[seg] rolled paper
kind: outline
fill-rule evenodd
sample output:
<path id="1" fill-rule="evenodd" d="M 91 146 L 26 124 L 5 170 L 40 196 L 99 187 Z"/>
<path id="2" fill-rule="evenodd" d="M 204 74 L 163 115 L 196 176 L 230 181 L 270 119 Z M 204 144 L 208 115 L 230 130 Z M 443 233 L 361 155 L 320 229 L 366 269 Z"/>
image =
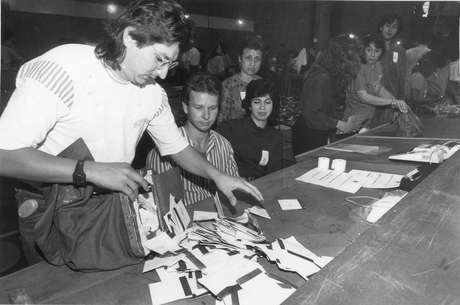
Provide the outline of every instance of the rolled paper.
<path id="1" fill-rule="evenodd" d="M 327 157 L 319 157 L 318 160 L 318 165 L 317 167 L 321 169 L 325 169 L 325 170 L 329 169 L 330 159 Z"/>
<path id="2" fill-rule="evenodd" d="M 342 159 L 334 159 L 332 162 L 331 168 L 335 171 L 341 172 L 345 172 L 346 166 L 346 160 Z"/>

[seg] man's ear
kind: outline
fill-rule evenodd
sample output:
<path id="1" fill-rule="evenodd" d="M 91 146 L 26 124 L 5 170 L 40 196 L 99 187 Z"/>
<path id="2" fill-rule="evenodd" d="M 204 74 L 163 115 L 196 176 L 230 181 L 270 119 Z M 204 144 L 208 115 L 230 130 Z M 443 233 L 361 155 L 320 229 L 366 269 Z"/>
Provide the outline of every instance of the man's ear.
<path id="1" fill-rule="evenodd" d="M 125 28 L 123 32 L 123 42 L 126 48 L 138 47 L 137 46 L 137 41 L 133 39 L 129 33 L 135 29 L 131 26 L 129 26 Z"/>
<path id="2" fill-rule="evenodd" d="M 185 114 L 188 114 L 188 105 L 186 103 L 182 102 L 182 104 L 183 110 Z"/>

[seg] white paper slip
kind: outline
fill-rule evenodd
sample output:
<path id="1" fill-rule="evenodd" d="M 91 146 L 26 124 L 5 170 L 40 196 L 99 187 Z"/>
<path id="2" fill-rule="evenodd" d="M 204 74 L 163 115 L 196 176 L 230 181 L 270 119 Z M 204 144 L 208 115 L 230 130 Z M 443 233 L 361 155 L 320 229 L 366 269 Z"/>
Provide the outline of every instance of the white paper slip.
<path id="1" fill-rule="evenodd" d="M 382 189 L 399 187 L 401 181 L 404 176 L 402 175 L 392 174 L 379 172 L 359 170 L 352 170 L 348 173 L 353 176 L 353 178 L 361 182 L 364 188 L 377 188 Z"/>
<path id="2" fill-rule="evenodd" d="M 297 199 L 279 199 L 278 201 L 280 206 L 282 210 L 291 210 L 302 209 L 302 207 L 300 203 Z"/>
<path id="3" fill-rule="evenodd" d="M 401 196 L 387 196 L 382 198 L 371 205 L 371 211 L 368 216 L 366 220 L 372 223 L 374 223 L 379 220 L 382 216 L 398 203 L 407 193 Z"/>
<path id="4" fill-rule="evenodd" d="M 193 296 L 191 285 L 193 285 L 192 281 L 189 280 L 186 275 L 170 274 L 169 275 L 165 272 L 158 272 L 162 281 L 154 283 L 149 284 L 149 288 L 152 304 L 153 305 L 159 305 L 174 301 L 180 299 L 189 298 Z M 157 270 L 160 271 L 161 269 Z"/>
<path id="5" fill-rule="evenodd" d="M 213 220 L 218 218 L 218 214 L 216 212 L 206 211 L 199 211 L 195 210 L 193 214 L 193 221 L 204 221 Z"/>
<path id="6" fill-rule="evenodd" d="M 271 219 L 271 218 L 266 209 L 262 208 L 258 206 L 252 206 L 252 207 L 248 209 L 250 213 L 264 218 Z"/>
<path id="7" fill-rule="evenodd" d="M 150 250 L 163 255 L 164 254 L 169 251 L 173 252 L 178 250 L 182 248 L 178 245 L 178 243 L 176 239 L 171 239 L 166 232 L 162 232 L 161 233 L 154 237 L 155 238 L 150 239 L 145 242 L 144 246 Z"/>
<path id="8" fill-rule="evenodd" d="M 168 267 L 173 265 L 180 260 L 185 258 L 185 254 L 181 253 L 180 253 L 176 255 L 170 255 L 163 257 L 154 257 L 153 259 L 147 260 L 145 261 L 143 269 L 143 272 L 147 272 L 163 266 Z"/>

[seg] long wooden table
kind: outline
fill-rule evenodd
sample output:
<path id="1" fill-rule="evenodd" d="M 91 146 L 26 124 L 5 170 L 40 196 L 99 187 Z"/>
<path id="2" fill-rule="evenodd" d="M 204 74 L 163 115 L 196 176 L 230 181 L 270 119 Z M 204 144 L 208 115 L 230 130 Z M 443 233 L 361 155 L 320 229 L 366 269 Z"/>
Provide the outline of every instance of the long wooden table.
<path id="1" fill-rule="evenodd" d="M 308 248 L 318 254 L 336 257 L 332 262 L 306 282 L 294 273 L 280 272 L 280 274 L 300 287 L 285 303 L 290 304 L 451 304 L 460 299 L 460 280 L 458 275 L 460 266 L 460 191 L 458 187 L 460 168 L 460 154 L 455 155 L 444 163 L 414 189 L 376 224 L 370 224 L 363 219 L 359 208 L 344 201 L 350 194 L 296 181 L 297 177 L 316 166 L 318 156 L 347 159 L 349 168 L 383 171 L 404 174 L 414 168 L 414 164 L 388 161 L 388 155 L 409 150 L 417 145 L 427 143 L 443 143 L 444 139 L 409 139 L 363 136 L 358 135 L 342 140 L 343 143 L 387 146 L 390 151 L 374 156 L 334 151 L 321 148 L 300 156 L 297 164 L 254 181 L 265 197 L 264 206 L 272 216 L 271 220 L 259 218 L 259 223 L 268 239 L 289 237 L 293 235 Z M 73 272 L 65 267 L 55 267 L 42 262 L 4 277 L 0 279 L 0 303 L 8 303 L 8 290 L 20 287 L 25 289 L 35 303 L 71 304 L 150 304 L 148 284 L 158 280 L 154 272 L 142 273 L 142 265 L 133 266 L 110 272 L 88 273 Z M 297 198 L 303 206 L 303 210 L 281 211 L 277 199 Z M 176 304 L 215 304 L 210 296 L 198 299 L 183 301 Z M 356 195 L 382 196 L 383 190 L 361 189 Z M 241 197 L 238 206 L 239 211 L 251 204 L 251 200 Z M 273 271 L 277 273 L 277 268 L 269 264 L 264 264 Z"/>

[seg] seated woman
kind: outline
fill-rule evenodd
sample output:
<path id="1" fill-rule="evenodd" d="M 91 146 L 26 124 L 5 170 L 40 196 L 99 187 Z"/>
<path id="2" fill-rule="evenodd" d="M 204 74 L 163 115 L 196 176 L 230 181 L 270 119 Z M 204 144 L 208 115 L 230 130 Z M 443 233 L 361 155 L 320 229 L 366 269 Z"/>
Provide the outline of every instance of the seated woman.
<path id="1" fill-rule="evenodd" d="M 258 74 L 262 62 L 263 48 L 264 48 L 262 40 L 257 36 L 250 36 L 241 43 L 238 58 L 240 67 L 240 71 L 224 80 L 222 84 L 222 94 L 221 103 L 218 120 L 219 123 L 230 119 L 236 119 L 244 117 L 245 112 L 242 106 L 242 100 L 244 99 L 246 92 L 246 87 L 252 80 L 261 78 Z"/>
<path id="2" fill-rule="evenodd" d="M 437 107 L 449 102 L 446 99 L 446 90 L 449 78 L 449 69 L 446 62 L 440 54 L 434 51 L 430 51 L 422 57 L 415 67 L 412 73 L 408 78 L 406 82 L 406 93 L 408 100 L 414 108 L 419 111 L 422 109 L 435 112 Z"/>
<path id="3" fill-rule="evenodd" d="M 293 128 L 293 150 L 295 155 L 318 147 L 327 144 L 329 140 L 336 132 L 345 133 L 349 133 L 357 129 L 355 116 L 350 116 L 347 121 L 339 120 L 340 115 L 336 110 L 338 102 L 338 96 L 342 94 L 346 87 L 356 76 L 359 70 L 361 45 L 359 40 L 355 38 L 349 38 L 348 35 L 341 35 L 330 40 L 328 47 L 321 54 L 304 77 L 304 83 L 300 99 L 302 106 L 302 114 L 297 120 Z"/>
<path id="4" fill-rule="evenodd" d="M 374 34 L 368 34 L 362 38 L 364 49 L 362 61 L 357 77 L 349 85 L 346 93 L 345 108 L 343 120 L 347 120 L 352 115 L 358 116 L 361 123 L 359 127 L 365 128 L 372 118 L 374 114 L 376 107 L 389 105 L 403 112 L 407 112 L 407 106 L 404 100 L 395 99 L 391 93 L 383 87 L 381 83 L 382 75 L 382 67 L 380 59 L 385 51 L 385 47 L 383 39 Z"/>
<path id="5" fill-rule="evenodd" d="M 230 141 L 233 147 L 235 157 L 238 167 L 240 176 L 250 180 L 260 177 L 277 170 L 282 167 L 282 163 L 283 141 L 281 132 L 272 126 L 278 109 L 278 102 L 277 98 L 274 94 L 274 84 L 264 79 L 258 79 L 250 82 L 246 89 L 246 95 L 243 101 L 243 107 L 246 112 L 246 116 L 241 119 L 236 119 L 223 122 L 219 126 L 219 132 Z"/>

